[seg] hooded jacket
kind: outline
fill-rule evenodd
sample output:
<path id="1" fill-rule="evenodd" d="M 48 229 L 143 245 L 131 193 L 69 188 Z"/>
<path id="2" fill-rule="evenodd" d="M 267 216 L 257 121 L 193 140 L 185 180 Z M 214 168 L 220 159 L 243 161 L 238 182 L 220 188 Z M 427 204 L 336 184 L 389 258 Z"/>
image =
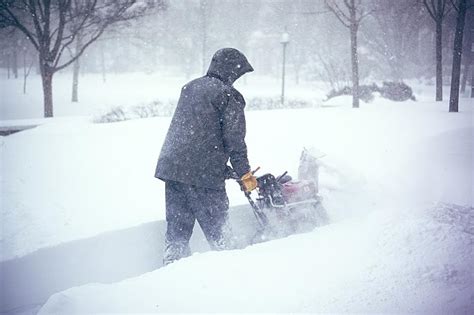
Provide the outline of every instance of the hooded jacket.
<path id="1" fill-rule="evenodd" d="M 184 85 L 158 160 L 155 175 L 158 179 L 175 181 L 200 187 L 215 189 L 221 189 L 225 187 L 226 167 L 228 160 L 240 177 L 250 170 L 247 154 L 247 149 L 245 141 L 246 125 L 244 112 L 245 102 L 243 96 L 231 85 L 245 73 L 253 71 L 253 68 L 241 52 L 232 48 L 224 48 L 216 52 L 213 57 L 207 74 Z"/>

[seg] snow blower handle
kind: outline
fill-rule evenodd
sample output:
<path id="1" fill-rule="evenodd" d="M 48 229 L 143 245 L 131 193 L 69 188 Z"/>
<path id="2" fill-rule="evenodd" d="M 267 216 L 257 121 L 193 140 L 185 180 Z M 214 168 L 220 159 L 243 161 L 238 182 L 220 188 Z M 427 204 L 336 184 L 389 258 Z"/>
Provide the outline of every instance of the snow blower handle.
<path id="1" fill-rule="evenodd" d="M 227 165 L 226 174 L 225 178 L 228 179 L 233 179 L 237 181 L 240 181 L 240 178 L 233 168 Z M 251 171 L 251 174 L 254 175 L 260 168 L 260 166 L 255 169 L 256 170 Z"/>
<path id="2" fill-rule="evenodd" d="M 248 201 L 259 224 L 259 230 L 262 231 L 268 226 L 268 219 L 266 216 L 252 198 L 251 196 L 251 192 L 250 191 L 246 192 L 244 190 L 244 195 L 245 195 Z M 226 178 L 228 179 L 232 179 L 236 180 L 241 186 L 241 180 L 237 173 L 236 173 L 234 169 L 227 165 L 226 174 Z M 251 171 L 252 176 L 253 175 L 261 168 L 259 167 L 258 166 L 255 170 Z"/>

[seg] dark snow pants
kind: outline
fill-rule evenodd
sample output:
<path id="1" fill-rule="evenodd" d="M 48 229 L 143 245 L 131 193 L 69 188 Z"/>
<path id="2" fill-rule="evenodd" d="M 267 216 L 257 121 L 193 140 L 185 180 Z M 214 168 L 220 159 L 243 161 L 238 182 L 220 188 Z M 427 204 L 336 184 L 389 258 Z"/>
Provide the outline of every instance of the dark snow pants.
<path id="1" fill-rule="evenodd" d="M 225 189 L 218 190 L 199 187 L 173 181 L 166 181 L 165 185 L 167 229 L 165 239 L 165 249 L 163 261 L 165 265 L 191 254 L 189 243 L 195 222 L 197 220 L 212 250 L 222 250 L 231 248 L 231 232 L 228 223 L 228 208 L 229 204 L 227 195 Z"/>

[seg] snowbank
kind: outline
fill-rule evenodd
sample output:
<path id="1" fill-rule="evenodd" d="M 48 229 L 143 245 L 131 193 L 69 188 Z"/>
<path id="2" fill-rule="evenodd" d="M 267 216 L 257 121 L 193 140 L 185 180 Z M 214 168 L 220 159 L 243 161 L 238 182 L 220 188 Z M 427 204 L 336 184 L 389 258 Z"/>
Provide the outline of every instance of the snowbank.
<path id="1" fill-rule="evenodd" d="M 70 289 L 52 296 L 41 310 L 40 314 L 58 313 L 79 314 L 83 313 L 162 312 L 283 312 L 418 313 L 468 313 L 473 310 L 474 281 L 472 244 L 474 240 L 474 209 L 441 204 L 426 211 L 375 212 L 362 219 L 353 219 L 320 228 L 310 233 L 292 236 L 285 239 L 252 246 L 242 250 L 197 254 L 161 269 L 111 285 L 93 284 Z"/>

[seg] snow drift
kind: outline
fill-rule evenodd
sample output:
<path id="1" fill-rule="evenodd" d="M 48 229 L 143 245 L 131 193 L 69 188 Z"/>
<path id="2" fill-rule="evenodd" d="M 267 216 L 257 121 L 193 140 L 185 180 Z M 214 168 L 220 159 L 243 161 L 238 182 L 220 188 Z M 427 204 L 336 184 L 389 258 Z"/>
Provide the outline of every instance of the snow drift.
<path id="1" fill-rule="evenodd" d="M 252 246 L 243 250 L 197 254 L 168 266 L 140 276 L 111 285 L 93 284 L 70 289 L 52 296 L 41 310 L 40 314 L 61 313 L 172 312 L 281 312 L 432 313 L 470 313 L 474 307 L 473 269 L 474 215 L 473 208 L 444 204 L 440 204 L 425 211 L 417 211 L 375 212 L 364 218 L 351 220 L 319 228 L 312 232 Z"/>

